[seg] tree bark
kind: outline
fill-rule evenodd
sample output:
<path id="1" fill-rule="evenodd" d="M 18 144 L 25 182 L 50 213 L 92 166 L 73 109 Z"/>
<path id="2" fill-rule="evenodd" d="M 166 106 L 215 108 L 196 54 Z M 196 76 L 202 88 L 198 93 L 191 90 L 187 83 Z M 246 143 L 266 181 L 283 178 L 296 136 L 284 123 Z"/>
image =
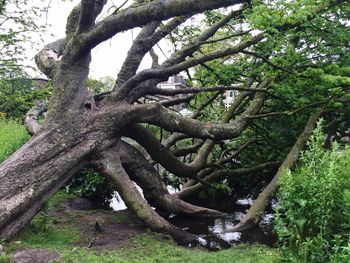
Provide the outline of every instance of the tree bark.
<path id="1" fill-rule="evenodd" d="M 115 150 L 109 149 L 100 154 L 101 158 L 97 161 L 94 162 L 101 172 L 111 179 L 121 197 L 129 209 L 131 209 L 134 214 L 154 230 L 159 232 L 168 233 L 179 243 L 182 244 L 188 243 L 196 239 L 196 235 L 191 234 L 181 229 L 174 226 L 157 214 L 142 196 L 136 187 L 134 182 L 131 180 L 121 164 L 120 156 Z"/>
<path id="2" fill-rule="evenodd" d="M 2 182 L 0 186 L 0 237 L 6 239 L 12 237 L 20 231 L 40 210 L 43 203 L 58 190 L 73 174 L 86 165 L 85 159 L 87 155 L 94 147 L 93 142 L 87 142 L 75 137 L 74 140 L 68 138 L 62 138 L 62 135 L 53 131 L 46 131 L 37 135 L 30 141 L 23 146 L 0 166 L 0 181 Z"/>
<path id="3" fill-rule="evenodd" d="M 124 142 L 120 142 L 117 147 L 118 151 L 120 151 L 120 159 L 124 168 L 127 172 L 131 179 L 135 181 L 144 191 L 144 196 L 150 204 L 158 209 L 168 212 L 168 213 L 181 214 L 198 217 L 226 217 L 227 215 L 219 211 L 193 205 L 183 201 L 173 195 L 170 194 L 162 180 L 159 174 L 152 165 L 150 165 L 140 152 L 132 146 L 127 144 Z"/>

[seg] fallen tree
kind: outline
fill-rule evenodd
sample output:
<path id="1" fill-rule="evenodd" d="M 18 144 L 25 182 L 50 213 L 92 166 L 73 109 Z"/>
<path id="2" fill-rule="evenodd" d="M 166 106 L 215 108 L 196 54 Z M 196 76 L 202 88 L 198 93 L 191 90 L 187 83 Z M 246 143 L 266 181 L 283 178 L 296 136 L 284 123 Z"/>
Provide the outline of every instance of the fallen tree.
<path id="1" fill-rule="evenodd" d="M 85 167 L 92 166 L 111 180 L 127 205 L 137 216 L 154 230 L 168 233 L 180 243 L 192 241 L 196 236 L 172 225 L 154 211 L 151 206 L 170 212 L 202 217 L 217 217 L 226 215 L 216 210 L 192 205 L 180 199 L 181 194 L 170 195 L 158 172 L 134 146 L 124 140 L 125 137 L 132 139 L 144 148 L 150 158 L 175 176 L 188 181 L 186 187 L 201 185 L 211 187 L 211 178 L 215 181 L 229 175 L 219 171 L 223 165 L 229 163 L 255 141 L 244 142 L 236 151 L 224 150 L 217 162 L 210 162 L 212 150 L 225 141 L 240 137 L 256 118 L 265 118 L 267 114 L 260 114 L 267 100 L 271 100 L 271 87 L 285 78 L 285 68 L 276 65 L 265 57 L 258 63 L 259 67 L 270 66 L 277 71 L 273 74 L 258 73 L 254 67 L 236 83 L 232 81 L 226 85 L 213 85 L 203 88 L 196 86 L 172 90 L 161 89 L 156 85 L 172 76 L 186 70 L 190 77 L 189 69 L 200 65 L 207 69 L 206 62 L 232 58 L 266 43 L 267 39 L 279 35 L 263 29 L 253 34 L 252 29 L 242 32 L 240 24 L 246 11 L 252 8 L 250 1 L 240 0 L 169 0 L 141 1 L 124 9 L 117 9 L 96 23 L 96 19 L 107 2 L 103 0 L 82 0 L 71 12 L 66 25 L 66 37 L 45 46 L 35 58 L 39 69 L 52 81 L 52 92 L 44 125 L 39 125 L 37 116 L 43 112 L 39 106 L 31 110 L 26 117 L 27 128 L 35 136 L 0 165 L 0 236 L 4 239 L 11 238 L 27 225 L 40 210 L 44 202 L 54 194 L 75 173 Z M 92 96 L 87 87 L 92 48 L 121 32 L 136 27 L 143 27 L 135 39 L 118 74 L 116 83 L 110 92 Z M 198 13 L 225 7 L 230 7 L 208 24 L 204 30 L 182 46 L 160 64 L 153 48 L 161 40 L 177 29 L 190 17 Z M 236 89 L 240 94 L 226 112 L 221 122 L 200 119 L 209 106 L 222 99 L 222 92 Z M 326 1 L 323 5 L 310 7 L 313 11 L 306 17 L 276 26 L 281 38 L 287 30 L 302 27 L 305 20 L 314 18 L 316 14 L 325 12 L 334 6 L 341 5 L 344 1 Z M 192 99 L 205 92 L 214 92 L 208 100 L 197 107 L 191 117 L 183 117 L 170 107 Z M 145 124 L 154 125 L 174 134 L 162 141 L 146 128 Z M 178 149 L 171 148 L 183 138 L 195 138 L 193 147 Z M 141 61 L 149 52 L 154 60 L 150 69 L 138 71 Z M 275 166 L 277 162 L 267 162 L 236 173 L 248 173 Z M 159 95 L 170 96 L 168 101 L 141 103 L 142 98 Z M 200 47 L 223 42 L 222 47 L 203 53 Z M 225 37 L 215 35 L 233 27 L 235 33 Z M 134 181 L 143 189 L 145 199 L 137 192 Z M 193 158 L 186 158 L 182 162 L 178 157 L 194 154 Z M 189 94 L 189 97 L 173 97 L 180 94 Z M 309 107 L 304 105 L 300 111 Z M 252 65 L 257 66 L 254 59 Z M 236 25 L 241 31 L 237 32 Z M 250 52 L 249 56 L 256 55 Z"/>

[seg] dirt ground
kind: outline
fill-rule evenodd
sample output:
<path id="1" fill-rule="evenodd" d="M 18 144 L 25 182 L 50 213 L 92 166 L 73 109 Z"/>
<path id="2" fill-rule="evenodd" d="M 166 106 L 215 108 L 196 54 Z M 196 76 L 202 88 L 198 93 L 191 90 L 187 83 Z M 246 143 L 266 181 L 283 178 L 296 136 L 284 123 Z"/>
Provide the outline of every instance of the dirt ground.
<path id="1" fill-rule="evenodd" d="M 78 230 L 80 234 L 80 240 L 74 245 L 76 246 L 94 249 L 98 251 L 112 250 L 120 247 L 127 243 L 131 238 L 146 232 L 146 226 L 139 221 L 127 210 L 118 211 L 96 210 L 91 210 L 91 204 L 85 199 L 77 199 L 65 202 L 52 209 L 48 212 L 50 217 L 53 218 L 57 225 L 71 226 Z M 54 261 L 60 254 L 42 249 L 23 249 L 18 250 L 11 254 L 12 263 L 45 263 Z"/>

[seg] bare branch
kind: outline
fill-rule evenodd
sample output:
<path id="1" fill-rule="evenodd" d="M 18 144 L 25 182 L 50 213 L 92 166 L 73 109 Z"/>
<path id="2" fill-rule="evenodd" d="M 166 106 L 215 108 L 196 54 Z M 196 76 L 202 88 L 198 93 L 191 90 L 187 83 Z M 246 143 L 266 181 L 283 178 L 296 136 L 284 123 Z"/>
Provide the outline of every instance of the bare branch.
<path id="1" fill-rule="evenodd" d="M 114 89 L 118 88 L 123 84 L 130 78 L 135 75 L 138 68 L 143 58 L 152 48 L 152 47 L 179 25 L 185 21 L 188 17 L 179 17 L 173 19 L 163 27 L 156 32 L 155 32 L 161 22 L 152 22 L 146 25 L 142 30 L 134 41 L 132 46 L 128 52 L 127 56 L 118 75 L 117 81 Z"/>
<path id="2" fill-rule="evenodd" d="M 279 162 L 266 162 L 268 163 L 259 164 L 259 165 L 247 168 L 243 168 L 232 170 L 223 170 L 217 171 L 209 175 L 202 180 L 207 183 L 209 183 L 214 182 L 220 178 L 238 176 L 242 176 L 247 175 L 258 172 L 259 171 L 267 169 L 272 169 L 276 167 L 281 163 Z M 174 194 L 176 196 L 181 199 L 186 198 L 192 195 L 205 188 L 206 184 L 198 183 L 193 185 L 183 189 L 183 190 Z"/>
<path id="3" fill-rule="evenodd" d="M 159 67 L 158 68 L 164 69 L 168 67 L 173 66 L 185 60 L 189 56 L 193 54 L 199 48 L 201 43 L 211 37 L 224 25 L 233 17 L 239 15 L 243 11 L 239 10 L 238 11 L 232 12 L 222 19 L 207 29 L 195 39 L 183 48 L 177 52 L 176 52 Z M 153 80 L 144 82 L 146 80 L 152 78 L 148 78 L 142 79 L 136 83 L 128 83 L 135 86 L 130 86 L 122 87 L 119 92 L 115 96 L 116 98 L 123 97 L 129 93 L 133 88 L 134 90 L 130 99 L 130 101 L 135 101 L 140 97 L 147 94 L 150 89 L 154 88 L 154 86 L 162 80 L 166 80 L 169 76 L 176 73 L 169 72 L 169 73 L 164 72 L 165 74 L 158 79 L 154 77 Z"/>
<path id="4" fill-rule="evenodd" d="M 152 67 L 150 68 L 155 68 L 159 67 L 159 58 L 157 54 L 156 53 L 153 48 L 151 49 L 150 49 L 149 53 L 152 59 Z"/>
<path id="5" fill-rule="evenodd" d="M 243 85 L 237 86 L 217 86 L 206 88 L 197 88 L 189 87 L 182 85 L 184 87 L 181 89 L 165 89 L 157 88 L 153 89 L 150 93 L 150 95 L 157 95 L 174 96 L 180 94 L 195 94 L 205 92 L 221 91 L 234 90 L 240 91 L 259 92 L 266 92 L 267 90 L 268 89 L 260 88 L 247 88 Z"/>
<path id="6" fill-rule="evenodd" d="M 41 114 L 42 115 L 47 109 L 47 103 L 40 101 L 38 101 L 34 107 L 29 110 L 25 116 L 25 120 L 24 121 L 25 127 L 29 134 L 33 135 L 39 132 L 41 128 L 41 126 L 38 121 Z"/>
<path id="7" fill-rule="evenodd" d="M 278 170 L 276 174 L 272 180 L 260 194 L 248 211 L 244 218 L 242 219 L 240 223 L 233 227 L 232 231 L 241 231 L 252 228 L 256 225 L 260 218 L 261 213 L 263 212 L 277 189 L 279 179 L 282 173 L 287 169 L 291 169 L 295 162 L 296 162 L 300 152 L 305 146 L 314 129 L 317 122 L 323 111 L 319 109 L 313 113 L 306 124 L 304 131 L 300 135 L 288 154 L 286 158 L 281 165 Z"/>
<path id="8" fill-rule="evenodd" d="M 257 58 L 263 59 L 262 60 L 273 68 L 279 70 L 292 74 L 296 73 L 286 68 L 281 67 L 273 63 L 266 57 L 258 54 L 259 53 L 248 51 L 242 51 L 242 53 L 253 56 Z"/>
<path id="9" fill-rule="evenodd" d="M 199 57 L 193 58 L 187 60 L 169 67 L 165 68 L 143 70 L 132 78 L 125 82 L 123 86 L 119 89 L 117 93 L 111 94 L 117 99 L 122 99 L 126 95 L 133 89 L 146 80 L 150 79 L 165 80 L 170 76 L 197 65 L 202 63 L 222 57 L 232 55 L 240 52 L 246 48 L 257 43 L 263 39 L 264 39 L 264 34 L 262 33 L 255 36 L 246 41 L 242 42 L 238 45 L 221 50 L 216 51 L 208 53 Z"/>
<path id="10" fill-rule="evenodd" d="M 196 153 L 201 146 L 203 145 L 204 141 L 202 140 L 198 140 L 197 142 L 190 146 L 185 148 L 181 148 L 173 150 L 172 152 L 176 157 L 185 156 L 192 153 Z"/>
<path id="11" fill-rule="evenodd" d="M 206 101 L 197 108 L 196 110 L 191 116 L 192 119 L 196 119 L 200 116 L 201 116 L 203 110 L 208 106 L 213 103 L 216 99 L 216 98 L 222 94 L 222 91 L 218 91 L 213 95 Z"/>
<path id="12" fill-rule="evenodd" d="M 276 112 L 265 113 L 259 114 L 252 116 L 247 116 L 246 118 L 250 119 L 254 119 L 270 117 L 288 115 L 293 115 L 298 113 L 308 108 L 311 108 L 323 105 L 327 103 L 330 99 L 330 98 L 319 102 L 311 103 L 302 107 L 292 111 Z"/>
<path id="13" fill-rule="evenodd" d="M 187 103 L 192 100 L 195 96 L 194 95 L 190 95 L 188 96 L 179 98 L 171 100 L 167 100 L 160 103 L 165 107 L 168 107 L 181 104 L 182 103 Z"/>

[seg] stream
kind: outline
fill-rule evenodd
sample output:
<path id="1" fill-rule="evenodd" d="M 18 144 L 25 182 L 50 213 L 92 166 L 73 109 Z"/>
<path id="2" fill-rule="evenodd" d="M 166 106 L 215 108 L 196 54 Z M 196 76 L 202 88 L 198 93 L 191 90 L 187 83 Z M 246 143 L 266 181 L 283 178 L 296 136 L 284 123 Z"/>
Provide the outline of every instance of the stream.
<path id="1" fill-rule="evenodd" d="M 243 198 L 237 200 L 231 204 L 226 212 L 229 216 L 226 218 L 197 218 L 182 216 L 172 214 L 166 219 L 174 225 L 199 236 L 199 240 L 195 243 L 189 244 L 190 247 L 198 245 L 198 243 L 202 246 L 212 251 L 229 248 L 241 244 L 261 244 L 269 246 L 273 246 L 277 239 L 277 238 L 272 232 L 272 227 L 273 215 L 271 211 L 271 207 L 263 214 L 260 223 L 254 228 L 241 232 L 228 232 L 227 230 L 237 224 L 244 215 L 245 211 L 249 208 L 253 201 L 251 198 Z M 110 203 L 110 207 L 115 211 L 122 210 L 127 208 L 122 200 L 116 192 Z M 272 202 L 272 206 L 274 206 L 276 202 Z"/>

